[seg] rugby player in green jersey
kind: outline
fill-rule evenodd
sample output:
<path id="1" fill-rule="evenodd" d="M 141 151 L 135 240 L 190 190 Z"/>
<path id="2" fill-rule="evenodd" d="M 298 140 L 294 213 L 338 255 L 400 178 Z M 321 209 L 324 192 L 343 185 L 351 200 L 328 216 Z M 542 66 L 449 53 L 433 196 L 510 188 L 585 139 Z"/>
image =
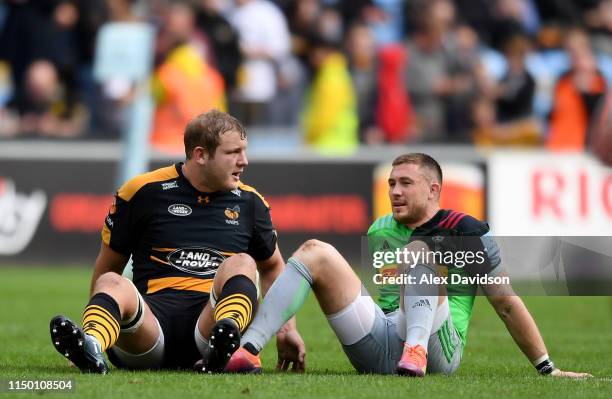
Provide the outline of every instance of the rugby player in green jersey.
<path id="1" fill-rule="evenodd" d="M 378 305 L 366 292 L 359 279 L 347 262 L 332 245 L 311 239 L 303 244 L 289 260 L 287 266 L 268 292 L 253 323 L 241 340 L 241 348 L 234 353 L 227 366 L 228 371 L 243 372 L 253 370 L 254 358 L 268 341 L 300 307 L 312 288 L 320 305 L 351 363 L 359 372 L 393 374 L 423 377 L 426 372 L 450 374 L 456 371 L 460 363 L 474 302 L 477 285 L 464 282 L 449 285 L 421 284 L 383 285 Z M 489 235 L 487 224 L 463 213 L 440 209 L 439 201 L 442 184 L 442 170 L 434 159 L 424 154 L 406 154 L 395 159 L 389 179 L 389 195 L 393 213 L 376 220 L 368 231 L 371 249 L 391 251 L 404 248 L 411 253 L 425 253 L 438 244 L 451 247 L 462 245 L 485 254 L 485 261 L 462 267 L 452 263 L 443 265 L 425 261 L 401 263 L 395 270 L 383 270 L 384 275 L 404 276 L 419 281 L 456 275 L 466 277 L 485 275 L 496 277 L 506 277 L 495 240 Z M 514 294 L 509 284 L 488 284 L 481 287 L 518 346 L 540 374 L 574 378 L 587 377 L 591 374 L 560 371 L 553 363 L 534 320 L 520 298 Z M 449 236 L 465 239 L 458 243 Z"/>

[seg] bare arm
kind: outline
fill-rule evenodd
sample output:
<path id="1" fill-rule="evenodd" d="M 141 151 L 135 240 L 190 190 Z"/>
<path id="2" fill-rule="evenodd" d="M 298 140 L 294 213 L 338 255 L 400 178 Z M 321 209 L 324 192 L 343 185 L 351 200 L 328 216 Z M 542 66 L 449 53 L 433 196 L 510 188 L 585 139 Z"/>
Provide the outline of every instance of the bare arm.
<path id="1" fill-rule="evenodd" d="M 92 295 L 95 283 L 102 274 L 109 272 L 114 272 L 121 274 L 129 258 L 113 250 L 106 244 L 102 243 L 100 250 L 95 262 L 90 287 L 90 296 Z"/>
<path id="2" fill-rule="evenodd" d="M 510 285 L 488 285 L 482 287 L 486 295 L 488 300 L 506 326 L 507 329 L 519 348 L 532 363 L 543 356 L 547 354 L 547 350 L 539 330 L 533 318 L 520 297 L 517 296 Z M 586 373 L 578 373 L 562 371 L 555 368 L 551 375 L 555 376 L 576 378 L 589 377 L 592 375 Z M 498 276 L 507 276 L 507 273 L 503 272 Z"/>
<path id="3" fill-rule="evenodd" d="M 271 257 L 263 261 L 258 261 L 257 266 L 260 276 L 260 280 L 262 291 L 264 296 L 280 273 L 284 270 L 284 261 L 280 252 L 280 251 L 277 245 L 276 249 Z"/>
<path id="4" fill-rule="evenodd" d="M 547 350 L 536 323 L 521 299 L 514 292 L 511 286 L 507 285 L 489 285 L 487 286 L 482 286 L 489 302 L 493 307 L 500 318 L 504 323 L 510 334 L 525 356 L 532 362 L 548 352 Z M 505 273 L 500 273 L 500 276 L 505 276 Z"/>

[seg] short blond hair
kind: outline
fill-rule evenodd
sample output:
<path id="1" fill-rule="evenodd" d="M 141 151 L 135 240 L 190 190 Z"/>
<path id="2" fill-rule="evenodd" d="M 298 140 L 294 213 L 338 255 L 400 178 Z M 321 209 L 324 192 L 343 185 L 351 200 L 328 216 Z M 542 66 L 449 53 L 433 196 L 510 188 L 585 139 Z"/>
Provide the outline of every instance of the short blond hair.
<path id="1" fill-rule="evenodd" d="M 214 109 L 207 112 L 200 114 L 192 119 L 187 125 L 184 134 L 184 143 L 186 158 L 190 159 L 193 151 L 196 147 L 200 146 L 206 149 L 210 158 L 214 157 L 215 151 L 219 144 L 221 135 L 227 132 L 234 131 L 238 132 L 242 139 L 246 139 L 246 132 L 240 121 L 234 117 L 226 113 Z"/>

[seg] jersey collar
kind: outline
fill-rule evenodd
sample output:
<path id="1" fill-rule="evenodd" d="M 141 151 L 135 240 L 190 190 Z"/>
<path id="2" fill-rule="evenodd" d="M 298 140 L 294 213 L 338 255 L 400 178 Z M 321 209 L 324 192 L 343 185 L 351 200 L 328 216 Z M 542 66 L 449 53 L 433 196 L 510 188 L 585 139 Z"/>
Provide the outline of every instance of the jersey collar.
<path id="1" fill-rule="evenodd" d="M 442 209 L 440 209 L 433 217 L 426 222 L 419 226 L 414 229 L 414 231 L 421 230 L 428 230 L 438 225 L 444 216 L 448 214 L 448 210 Z"/>
<path id="2" fill-rule="evenodd" d="M 199 194 L 205 194 L 203 195 L 213 196 L 220 195 L 226 193 L 226 191 L 205 192 L 201 191 L 194 187 L 191 183 L 185 176 L 183 172 L 183 170 L 184 162 L 179 162 L 174 165 L 176 169 L 180 179 L 189 187 Z"/>

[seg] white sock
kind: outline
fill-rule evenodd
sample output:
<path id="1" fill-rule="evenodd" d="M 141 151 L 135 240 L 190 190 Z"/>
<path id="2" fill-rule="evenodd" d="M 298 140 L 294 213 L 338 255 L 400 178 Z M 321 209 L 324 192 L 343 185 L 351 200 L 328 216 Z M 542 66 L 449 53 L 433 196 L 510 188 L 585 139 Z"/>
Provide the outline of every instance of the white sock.
<path id="1" fill-rule="evenodd" d="M 248 344 L 257 352 L 261 351 L 265 345 L 274 335 L 301 307 L 309 294 L 313 279 L 307 267 L 295 258 L 290 258 L 284 270 L 276 279 L 264 298 L 251 325 L 241 339 L 241 346 Z"/>
<path id="2" fill-rule="evenodd" d="M 404 302 L 404 309 L 406 320 L 406 344 L 411 346 L 420 345 L 427 351 L 429 338 L 431 334 L 435 316 L 437 312 L 438 302 L 438 286 L 433 284 L 418 284 L 423 275 L 436 276 L 436 270 L 431 266 L 419 264 L 409 271 L 410 275 L 415 277 L 416 284 L 406 285 L 403 298 Z"/>

